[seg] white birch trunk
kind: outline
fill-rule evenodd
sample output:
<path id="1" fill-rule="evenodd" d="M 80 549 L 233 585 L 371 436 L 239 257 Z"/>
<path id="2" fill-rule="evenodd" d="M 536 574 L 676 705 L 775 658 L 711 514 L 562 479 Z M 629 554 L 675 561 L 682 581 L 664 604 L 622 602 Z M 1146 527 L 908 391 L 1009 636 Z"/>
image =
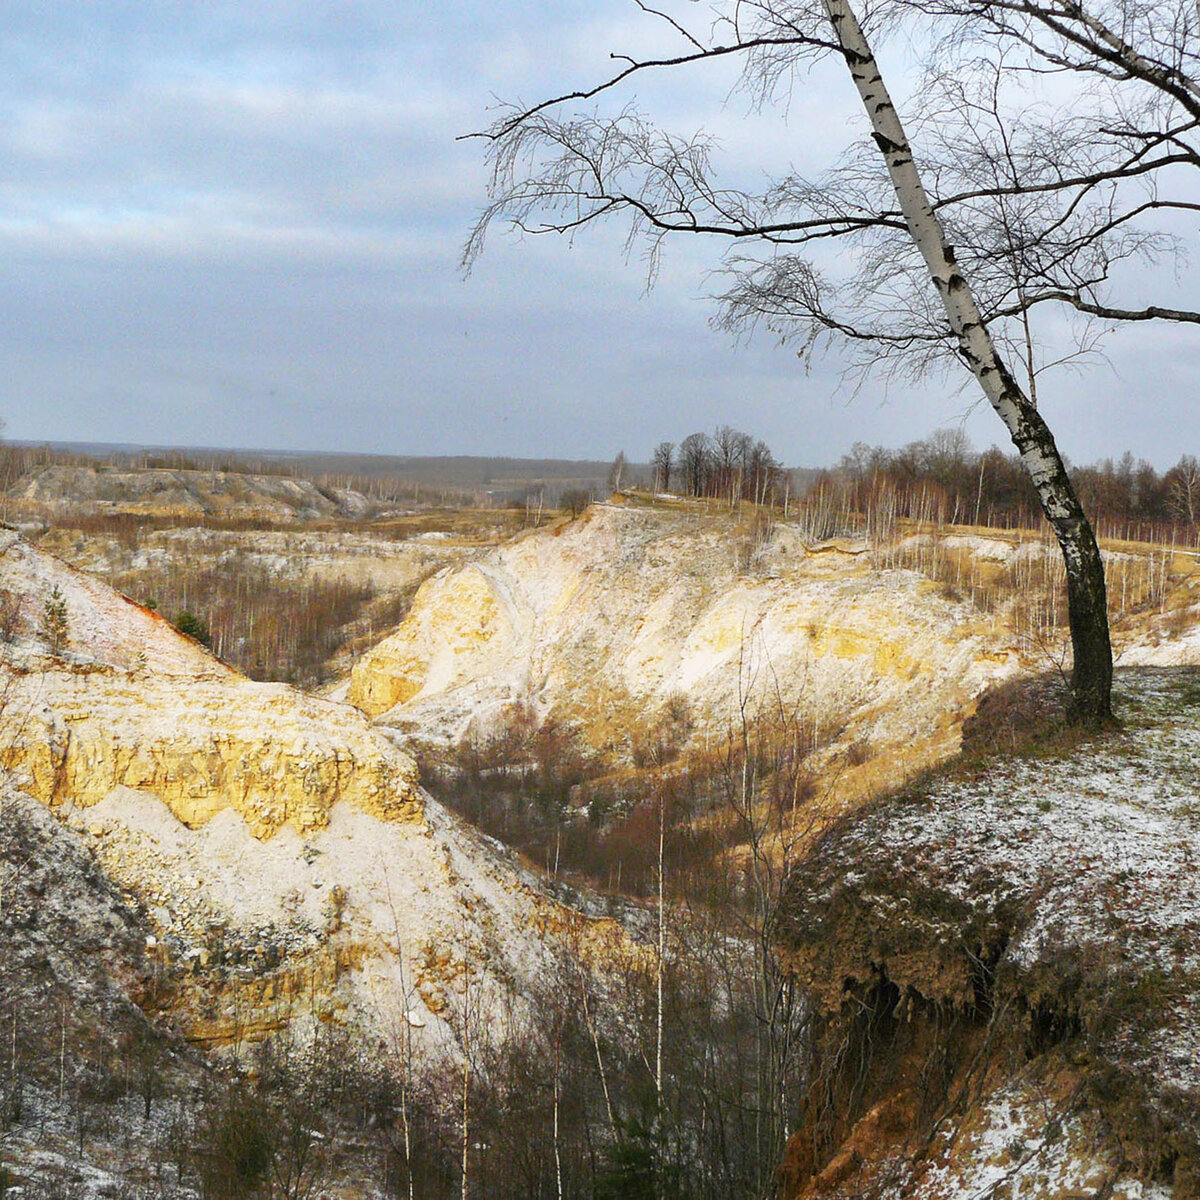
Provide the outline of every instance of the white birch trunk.
<path id="1" fill-rule="evenodd" d="M 1072 686 L 1076 716 L 1094 724 L 1109 720 L 1112 666 L 1103 565 L 1093 532 L 1076 495 L 1049 429 L 1001 359 L 981 315 L 971 287 L 959 268 L 940 222 L 929 201 L 898 114 L 889 95 L 870 46 L 847 0 L 823 0 L 824 8 L 870 122 L 910 234 L 929 271 L 963 358 L 1010 434 L 1061 547 L 1066 567 L 1074 658 Z"/>

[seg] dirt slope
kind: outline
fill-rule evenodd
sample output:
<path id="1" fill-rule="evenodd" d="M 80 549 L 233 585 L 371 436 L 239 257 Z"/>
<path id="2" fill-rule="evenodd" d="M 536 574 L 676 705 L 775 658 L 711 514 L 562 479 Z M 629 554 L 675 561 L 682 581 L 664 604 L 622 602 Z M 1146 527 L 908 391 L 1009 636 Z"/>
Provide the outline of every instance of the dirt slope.
<path id="1" fill-rule="evenodd" d="M 823 1017 L 808 1129 L 792 1146 L 790 1195 L 898 1195 L 1193 1196 L 1200 1192 L 1200 733 L 1200 671 L 1140 668 L 1119 673 L 1117 699 L 1126 724 L 1119 734 L 1030 757 L 1003 757 L 972 771 L 950 773 L 847 819 L 828 835 L 790 880 L 774 930 L 781 954 L 809 990 Z M 1142 1186 L 1145 1177 L 1171 1192 Z"/>
<path id="2" fill-rule="evenodd" d="M 413 762 L 355 709 L 277 685 L 252 683 L 227 668 L 152 613 L 6 532 L 0 564 L 0 587 L 20 597 L 19 619 L 3 652 L 2 755 L 14 783 L 50 807 L 80 835 L 112 880 L 142 903 L 156 931 L 158 959 L 171 982 L 157 1001 L 204 1045 L 229 1045 L 313 1019 L 360 1023 L 387 1037 L 406 1019 L 433 1048 L 453 1045 L 456 1000 L 470 987 L 481 1011 L 523 1001 L 561 961 L 565 942 L 618 946 L 624 937 L 613 921 L 589 921 L 548 897 L 503 852 L 444 813 L 418 786 Z M 43 606 L 56 588 L 68 607 L 69 640 L 61 654 L 51 654 L 39 624 Z"/>

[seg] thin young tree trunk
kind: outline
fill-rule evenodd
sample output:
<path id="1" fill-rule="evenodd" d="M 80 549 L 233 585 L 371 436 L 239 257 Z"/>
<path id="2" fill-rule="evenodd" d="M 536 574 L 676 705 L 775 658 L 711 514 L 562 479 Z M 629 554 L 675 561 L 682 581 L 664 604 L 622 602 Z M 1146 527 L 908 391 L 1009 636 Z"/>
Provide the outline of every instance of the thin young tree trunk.
<path id="1" fill-rule="evenodd" d="M 463 1030 L 463 1069 L 461 1107 L 462 1118 L 461 1165 L 461 1200 L 469 1200 L 469 1095 L 470 1073 L 470 1026 L 471 1022 L 470 1003 L 470 985 L 469 970 L 464 975 Z"/>
<path id="2" fill-rule="evenodd" d="M 461 1154 L 461 1194 L 462 1200 L 468 1200 L 469 1190 L 469 1076 L 469 1065 L 464 1057 L 462 1100 L 462 1131 Z"/>
<path id="3" fill-rule="evenodd" d="M 665 945 L 665 886 L 664 863 L 665 827 L 665 798 L 660 790 L 659 801 L 658 873 L 658 931 L 656 993 L 656 1032 L 655 1087 L 659 1119 L 661 1120 L 663 1103 L 663 984 Z"/>
<path id="4" fill-rule="evenodd" d="M 658 865 L 658 931 L 656 997 L 656 1047 L 655 1070 L 656 1116 L 655 1197 L 661 1199 L 661 1175 L 666 1123 L 664 1109 L 663 1076 L 664 1010 L 665 908 L 665 874 L 664 865 L 665 833 L 665 796 L 660 789 L 659 798 Z"/>
<path id="5" fill-rule="evenodd" d="M 823 0 L 824 8 L 866 112 L 909 231 L 930 272 L 964 359 L 1008 430 L 1037 491 L 1042 509 L 1058 540 L 1065 562 L 1074 661 L 1071 681 L 1073 718 L 1095 726 L 1111 720 L 1112 653 L 1109 635 L 1104 570 L 1096 538 L 1068 476 L 1050 430 L 1001 359 L 979 311 L 973 292 L 957 265 L 953 251 L 927 197 L 904 130 L 884 84 L 871 49 L 848 0 Z"/>
<path id="6" fill-rule="evenodd" d="M 554 1076 L 553 1081 L 553 1149 L 555 1165 L 557 1192 L 557 1200 L 563 1200 L 564 1195 L 562 1165 L 561 1160 L 559 1138 L 559 1077 L 561 1062 L 560 1030 L 556 1031 Z"/>
<path id="7" fill-rule="evenodd" d="M 612 1104 L 596 1026 L 591 1016 L 587 993 L 587 982 L 581 967 L 578 967 L 580 977 L 583 1014 L 595 1053 L 608 1122 L 615 1146 L 620 1141 L 619 1132 Z"/>
<path id="8" fill-rule="evenodd" d="M 59 1074 L 58 1101 L 60 1109 L 64 1102 L 65 1078 L 65 1055 L 66 1033 L 66 1001 L 65 998 L 62 1002 L 61 1015 L 61 1032 Z"/>

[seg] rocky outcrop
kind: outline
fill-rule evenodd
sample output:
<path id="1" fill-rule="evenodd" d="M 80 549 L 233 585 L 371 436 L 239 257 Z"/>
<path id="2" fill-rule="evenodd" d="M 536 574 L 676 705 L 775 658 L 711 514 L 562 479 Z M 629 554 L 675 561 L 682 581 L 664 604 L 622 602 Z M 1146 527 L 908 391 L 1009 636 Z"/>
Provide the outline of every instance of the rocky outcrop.
<path id="1" fill-rule="evenodd" d="M 228 807 L 237 812 L 258 838 L 272 837 L 286 823 L 302 831 L 325 825 L 333 806 L 344 799 L 385 820 L 421 820 L 416 766 L 349 707 L 310 697 L 284 685 L 254 683 L 233 672 L 156 615 L 7 533 L 0 563 L 0 588 L 19 598 L 19 617 L 5 661 L 0 759 L 24 789 L 46 804 L 86 807 L 98 803 L 116 787 L 136 788 L 156 795 L 183 823 L 198 827 Z M 40 635 L 42 609 L 55 588 L 66 609 L 67 639 L 61 654 L 52 655 Z"/>
<path id="2" fill-rule="evenodd" d="M 728 519 L 697 511 L 611 504 L 594 506 L 575 522 L 526 535 L 424 583 L 404 624 L 355 665 L 348 699 L 382 722 L 427 739 L 458 738 L 520 702 L 542 717 L 550 713 L 591 730 L 594 748 L 627 754 L 631 734 L 667 703 L 681 699 L 691 708 L 697 737 L 726 730 L 743 712 L 796 711 L 898 760 L 940 758 L 955 748 L 958 716 L 985 684 L 1018 668 L 1016 645 L 1000 625 L 911 571 L 877 571 L 866 548 L 841 541 L 809 547 L 790 528 L 738 530 Z"/>
<path id="3" fill-rule="evenodd" d="M 384 820 L 420 821 L 423 814 L 415 764 L 371 729 L 354 709 L 297 693 L 284 685 L 254 684 L 238 678 L 157 679 L 153 675 L 77 668 L 52 668 L 15 677 L 8 690 L 6 718 L 14 723 L 0 750 L 0 759 L 29 793 L 45 803 L 85 808 L 100 802 L 117 786 L 141 790 L 157 796 L 183 824 L 197 828 L 228 807 L 238 814 L 257 838 L 269 838 L 288 824 L 302 833 L 326 825 L 333 805 L 345 800 Z"/>
<path id="4" fill-rule="evenodd" d="M 563 966 L 565 948 L 604 943 L 619 955 L 625 935 L 602 911 L 584 915 L 552 896 L 511 856 L 451 816 L 419 788 L 415 764 L 356 708 L 240 677 L 153 613 L 5 531 L 0 537 L 0 608 L 8 595 L 20 601 L 0 652 L 0 756 L 10 783 L 58 815 L 145 919 L 155 988 L 144 1002 L 208 1048 L 235 1047 L 290 1027 L 329 1021 L 366 1027 L 375 1045 L 407 1021 L 432 1057 L 451 1045 L 467 986 L 475 1013 L 514 1013 Z M 67 639 L 53 654 L 39 625 L 45 602 L 54 595 L 66 605 Z"/>
<path id="5" fill-rule="evenodd" d="M 398 632 L 366 655 L 354 668 L 348 699 L 373 717 L 408 702 L 421 691 L 444 691 L 490 673 L 497 660 L 511 654 L 522 642 L 514 605 L 501 593 L 501 585 L 482 566 L 471 564 L 456 572 L 440 574 L 421 587 L 413 612 Z"/>
<path id="6" fill-rule="evenodd" d="M 1138 1174 L 1155 1177 L 1180 1197 L 1200 1191 L 1200 837 L 1195 817 L 1200 771 L 1194 751 L 1200 732 L 1200 676 L 1194 668 L 1119 672 L 1118 697 L 1126 723 L 1122 734 L 1083 744 L 1067 730 L 1021 757 L 1006 756 L 949 772 L 843 819 L 789 879 L 773 930 L 781 959 L 807 991 L 817 1011 L 814 1077 L 805 1129 L 794 1139 L 786 1166 L 788 1196 L 901 1194 L 932 1198 L 974 1194 L 1006 1177 L 1015 1196 L 1144 1195 Z"/>

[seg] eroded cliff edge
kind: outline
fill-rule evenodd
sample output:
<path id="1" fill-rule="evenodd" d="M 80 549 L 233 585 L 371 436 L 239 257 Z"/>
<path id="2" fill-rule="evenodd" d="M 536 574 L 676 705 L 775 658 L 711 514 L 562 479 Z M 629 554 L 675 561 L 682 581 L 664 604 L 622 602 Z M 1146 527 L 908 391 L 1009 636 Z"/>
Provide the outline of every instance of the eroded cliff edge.
<path id="1" fill-rule="evenodd" d="M 1194 1196 L 1200 1193 L 1200 754 L 1200 673 L 1194 667 L 1120 672 L 1118 684 L 1125 729 L 1100 741 L 1047 738 L 1024 752 L 964 762 L 840 821 L 789 880 L 773 929 L 779 953 L 812 997 L 814 1061 L 803 1128 L 793 1137 L 783 1169 L 783 1196 Z"/>
<path id="2" fill-rule="evenodd" d="M 962 714 L 988 684 L 1022 669 L 1019 642 L 998 616 L 982 613 L 911 570 L 881 570 L 868 544 L 844 539 L 808 545 L 793 525 L 749 526 L 697 506 L 657 506 L 623 501 L 593 505 L 576 521 L 526 533 L 424 582 L 401 626 L 355 664 L 347 698 L 383 726 L 396 730 L 414 754 L 496 730 L 518 708 L 581 731 L 593 756 L 617 764 L 633 756 L 633 741 L 673 703 L 681 702 L 690 714 L 693 746 L 703 746 L 748 714 L 803 710 L 819 729 L 823 744 L 857 745 L 864 758 L 886 759 L 889 771 L 908 773 L 955 752 Z"/>
<path id="3" fill-rule="evenodd" d="M 626 950 L 626 935 L 615 920 L 572 894 L 561 904 L 514 858 L 447 812 L 419 787 L 416 764 L 355 708 L 304 694 L 284 684 L 252 683 L 161 619 L 102 583 L 0 529 L 0 829 L 5 804 L 46 806 L 64 839 L 91 858 L 148 939 L 142 950 L 155 984 L 137 996 L 150 1014 L 166 1017 L 198 1046 L 234 1048 L 281 1032 L 331 1024 L 357 1028 L 378 1042 L 403 1021 L 433 1049 L 450 1040 L 469 985 L 480 1011 L 527 1005 L 562 964 L 566 943 L 584 960 Z M 54 647 L 45 629 L 47 602 L 63 604 L 66 633 Z"/>

